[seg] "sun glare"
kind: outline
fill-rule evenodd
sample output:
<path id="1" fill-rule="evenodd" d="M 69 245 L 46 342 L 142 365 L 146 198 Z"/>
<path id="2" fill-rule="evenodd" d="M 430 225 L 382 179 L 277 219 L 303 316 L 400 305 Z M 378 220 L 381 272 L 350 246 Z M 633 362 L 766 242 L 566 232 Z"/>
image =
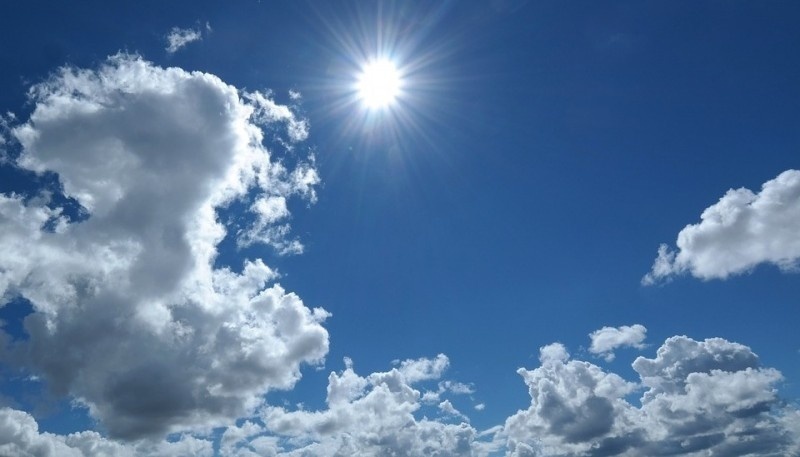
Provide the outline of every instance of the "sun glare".
<path id="1" fill-rule="evenodd" d="M 396 99 L 399 94 L 402 82 L 399 72 L 393 63 L 387 60 L 378 60 L 370 63 L 363 67 L 361 75 L 359 77 L 357 86 L 360 99 L 370 109 L 387 107 Z"/>

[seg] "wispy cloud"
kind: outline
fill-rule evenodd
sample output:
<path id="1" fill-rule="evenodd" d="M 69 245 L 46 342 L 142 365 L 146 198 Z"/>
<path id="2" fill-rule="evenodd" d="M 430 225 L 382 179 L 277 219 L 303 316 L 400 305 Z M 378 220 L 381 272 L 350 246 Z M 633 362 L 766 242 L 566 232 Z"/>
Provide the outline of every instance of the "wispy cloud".
<path id="1" fill-rule="evenodd" d="M 800 257 L 800 170 L 787 170 L 775 178 L 763 184 L 761 192 L 755 193 L 745 188 L 730 190 L 715 204 L 706 209 L 702 214 L 700 223 L 686 226 L 677 236 L 677 252 L 666 245 L 660 245 L 657 257 L 651 270 L 641 281 L 645 286 L 668 280 L 677 275 L 688 273 L 697 278 L 705 280 L 726 278 L 730 276 L 745 273 L 764 263 L 773 264 L 784 270 L 794 270 Z"/>
<path id="2" fill-rule="evenodd" d="M 202 40 L 203 36 L 202 31 L 197 28 L 188 28 L 184 29 L 177 27 L 173 27 L 166 37 L 167 43 L 166 51 L 171 55 L 191 43 Z M 210 26 L 207 24 L 207 30 L 210 30 Z"/>

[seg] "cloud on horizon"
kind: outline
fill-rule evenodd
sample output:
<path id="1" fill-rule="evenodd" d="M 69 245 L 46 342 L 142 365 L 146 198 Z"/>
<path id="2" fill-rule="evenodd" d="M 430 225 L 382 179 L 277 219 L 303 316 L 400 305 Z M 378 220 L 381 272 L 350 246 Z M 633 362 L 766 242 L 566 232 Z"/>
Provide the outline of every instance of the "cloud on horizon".
<path id="1" fill-rule="evenodd" d="M 650 271 L 642 280 L 642 284 L 651 285 L 670 280 L 676 276 L 688 273 L 701 280 L 722 279 L 748 272 L 762 263 L 774 264 L 784 271 L 795 271 L 800 257 L 800 170 L 788 170 L 763 184 L 761 192 L 755 193 L 745 188 L 731 189 L 715 204 L 703 211 L 700 223 L 688 225 L 677 235 L 677 252 L 665 244 L 659 246 L 658 255 Z"/>
<path id="2" fill-rule="evenodd" d="M 78 432 L 63 436 L 39 431 L 37 422 L 29 413 L 9 408 L 0 408 L 0 455 L 20 457 L 136 457 L 156 456 L 175 457 L 211 457 L 213 453 L 213 442 L 185 435 L 172 442 L 165 441 L 153 442 L 144 441 L 133 444 L 127 444 L 110 440 L 93 431 Z"/>
<path id="3" fill-rule="evenodd" d="M 674 336 L 666 340 L 653 359 L 638 357 L 632 366 L 640 377 L 639 383 L 633 383 L 590 363 L 571 359 L 565 348 L 558 343 L 543 347 L 540 356 L 541 366 L 532 370 L 522 369 L 518 371 L 528 386 L 531 399 L 531 407 L 510 417 L 506 422 L 502 434 L 508 437 L 508 456 L 604 456 L 679 455 L 686 456 L 717 455 L 794 455 L 800 451 L 800 437 L 795 422 L 800 416 L 795 408 L 785 406 L 777 396 L 775 385 L 783 379 L 777 370 L 760 366 L 758 358 L 748 347 L 718 338 L 697 341 L 684 336 Z M 640 407 L 628 401 L 627 396 L 644 389 Z"/>
<path id="4" fill-rule="evenodd" d="M 421 392 L 416 385 L 420 383 L 440 380 L 449 364 L 447 357 L 441 354 L 433 359 L 420 359 L 404 361 L 401 365 L 386 372 L 378 372 L 365 376 L 356 374 L 349 359 L 343 372 L 330 374 L 327 392 L 327 409 L 319 411 L 291 411 L 278 407 L 266 407 L 259 416 L 265 425 L 264 432 L 283 437 L 296 444 L 293 449 L 278 455 L 312 455 L 323 456 L 346 455 L 483 455 L 499 446 L 484 438 L 453 405 L 450 399 L 444 399 L 437 405 L 442 417 L 430 419 L 426 415 L 420 418 L 419 413 L 424 405 Z M 440 381 L 446 386 L 450 381 Z"/>
<path id="5" fill-rule="evenodd" d="M 748 347 L 719 338 L 698 341 L 684 336 L 673 336 L 661 345 L 654 358 L 638 357 L 632 365 L 640 380 L 634 383 L 588 362 L 571 359 L 567 349 L 558 342 L 540 348 L 540 367 L 518 370 L 529 390 L 531 406 L 510 416 L 503 424 L 480 432 L 447 398 L 439 404 L 440 416 L 429 418 L 420 384 L 434 382 L 455 383 L 442 379 L 449 363 L 447 356 L 410 360 L 403 366 L 363 376 L 356 373 L 350 360 L 345 358 L 345 370 L 329 374 L 326 407 L 318 411 L 294 410 L 266 405 L 239 425 L 229 425 L 218 440 L 220 457 L 290 456 L 393 455 L 490 456 L 502 451 L 511 456 L 668 456 L 742 455 L 759 456 L 796 455 L 800 449 L 800 411 L 784 403 L 776 394 L 776 386 L 783 378 L 777 370 L 761 366 L 756 355 Z M 0 451 L 14 450 L 19 455 L 98 457 L 102 455 L 211 455 L 211 441 L 185 434 L 173 443 L 143 440 L 126 444 L 109 440 L 92 431 L 62 436 L 38 432 L 35 420 L 26 412 L 0 408 L 0 442 L 8 442 Z M 641 392 L 641 401 L 633 403 L 628 398 Z M 442 370 L 428 369 L 438 364 Z"/>

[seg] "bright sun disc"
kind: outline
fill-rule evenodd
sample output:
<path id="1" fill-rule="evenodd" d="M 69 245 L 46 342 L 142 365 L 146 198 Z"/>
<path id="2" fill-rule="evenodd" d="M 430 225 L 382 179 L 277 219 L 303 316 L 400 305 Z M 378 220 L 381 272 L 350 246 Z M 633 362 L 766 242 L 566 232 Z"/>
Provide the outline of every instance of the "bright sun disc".
<path id="1" fill-rule="evenodd" d="M 358 80 L 358 88 L 359 96 L 365 105 L 370 108 L 376 108 L 385 107 L 392 103 L 399 94 L 401 83 L 401 79 L 398 71 L 393 63 L 387 60 L 381 60 L 370 63 L 364 67 L 362 72 Z"/>

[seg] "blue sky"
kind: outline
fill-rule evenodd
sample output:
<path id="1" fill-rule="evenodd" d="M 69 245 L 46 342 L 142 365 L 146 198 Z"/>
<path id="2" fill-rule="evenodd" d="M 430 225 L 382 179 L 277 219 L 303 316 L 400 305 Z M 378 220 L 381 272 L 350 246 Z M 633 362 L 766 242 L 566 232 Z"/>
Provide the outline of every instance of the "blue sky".
<path id="1" fill-rule="evenodd" d="M 792 2 L 493 2 L 141 2 L 117 5 L 36 1 L 10 5 L 0 19 L 0 110 L 2 117 L 0 177 L 0 318 L 5 322 L 0 335 L 0 455 L 46 455 L 412 455 L 792 455 L 800 450 L 800 338 L 797 334 L 800 244 L 800 85 L 800 6 Z M 395 64 L 403 80 L 399 97 L 387 107 L 369 109 L 354 88 L 365 64 L 381 57 Z"/>

